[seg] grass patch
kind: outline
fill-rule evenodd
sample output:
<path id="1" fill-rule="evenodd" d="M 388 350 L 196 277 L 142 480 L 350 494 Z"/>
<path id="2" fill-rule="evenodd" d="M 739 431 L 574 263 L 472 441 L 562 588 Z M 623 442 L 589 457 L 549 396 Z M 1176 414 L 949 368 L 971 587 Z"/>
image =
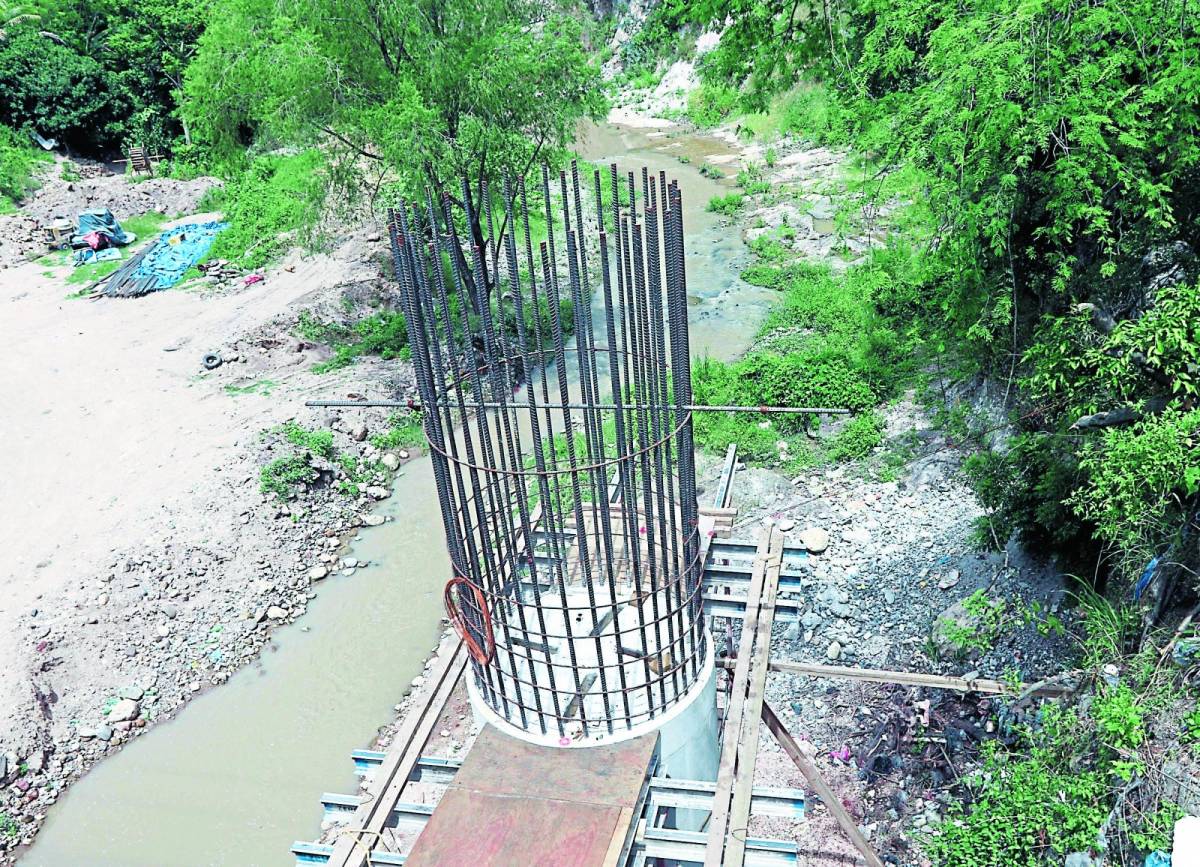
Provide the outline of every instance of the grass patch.
<path id="1" fill-rule="evenodd" d="M 875 299 L 894 283 L 908 280 L 908 259 L 881 256 L 839 275 L 826 267 L 798 262 L 783 266 L 762 260 L 742 274 L 746 281 L 782 292 L 781 302 L 769 315 L 752 352 L 731 364 L 705 359 L 694 368 L 694 387 L 697 403 L 845 408 L 856 414 L 835 435 L 819 445 L 809 441 L 808 435 L 819 420 L 811 416 L 765 416 L 755 413 L 729 414 L 698 414 L 694 424 L 699 445 L 719 453 L 734 442 L 747 460 L 797 469 L 828 461 L 857 460 L 870 455 L 883 439 L 883 421 L 872 408 L 892 394 L 913 366 L 907 342 L 875 310 Z"/>
<path id="2" fill-rule="evenodd" d="M 385 432 L 373 435 L 370 441 L 377 448 L 384 451 L 416 447 L 424 444 L 425 438 L 422 417 L 419 413 L 394 413 L 389 416 L 388 423 L 388 428 Z"/>
<path id="3" fill-rule="evenodd" d="M 0 126 L 0 214 L 14 212 L 17 204 L 29 193 L 36 189 L 38 185 L 34 176 L 38 167 L 52 160 L 52 156 L 31 146 L 22 135 L 4 126 Z"/>
<path id="4" fill-rule="evenodd" d="M 742 194 L 734 192 L 721 196 L 715 196 L 710 199 L 707 205 L 706 210 L 728 216 L 733 216 L 741 209 L 744 203 L 744 198 Z"/>
<path id="5" fill-rule="evenodd" d="M 324 185 L 321 178 L 323 159 L 317 151 L 308 151 L 292 156 L 261 156 L 256 158 L 239 174 L 227 182 L 224 187 L 211 189 L 199 206 L 204 210 L 220 210 L 230 226 L 217 236 L 208 254 L 208 259 L 228 259 L 247 269 L 259 269 L 279 257 L 314 225 L 324 198 Z"/>
<path id="6" fill-rule="evenodd" d="M 275 494 L 280 500 L 289 498 L 297 488 L 313 481 L 316 477 L 316 472 L 312 465 L 312 459 L 317 456 L 331 461 L 337 456 L 333 444 L 333 432 L 329 430 L 309 429 L 293 421 L 287 421 L 278 430 L 284 440 L 296 448 L 293 453 L 274 459 L 260 470 L 260 487 L 263 492 Z"/>
<path id="7" fill-rule="evenodd" d="M 406 321 L 399 311 L 386 311 L 371 315 L 349 326 L 321 323 L 303 314 L 298 328 L 302 336 L 315 341 L 327 343 L 334 349 L 334 356 L 313 366 L 314 373 L 323 373 L 346 367 L 360 356 L 373 355 L 386 359 L 407 358 L 409 353 Z"/>
<path id="8" fill-rule="evenodd" d="M 716 126 L 732 115 L 738 103 L 738 94 L 736 90 L 724 85 L 707 83 L 689 93 L 687 103 L 687 115 L 691 122 L 702 129 Z"/>
<path id="9" fill-rule="evenodd" d="M 269 395 L 279 383 L 269 379 L 263 379 L 243 385 L 228 384 L 224 386 L 224 390 L 227 394 L 236 395 L 252 394 Z"/>

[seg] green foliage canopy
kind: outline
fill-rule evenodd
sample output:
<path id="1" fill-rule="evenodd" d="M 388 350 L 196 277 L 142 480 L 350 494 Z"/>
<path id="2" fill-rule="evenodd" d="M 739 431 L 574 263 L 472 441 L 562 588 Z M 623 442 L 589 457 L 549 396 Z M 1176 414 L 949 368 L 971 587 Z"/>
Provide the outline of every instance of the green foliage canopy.
<path id="1" fill-rule="evenodd" d="M 571 140 L 579 117 L 597 114 L 603 106 L 598 69 L 584 52 L 579 23 L 522 0 L 432 2 L 428 0 L 315 0 L 220 0 L 186 77 L 184 114 L 199 138 L 220 152 L 232 152 L 255 136 L 262 140 L 325 146 L 361 162 L 393 168 L 398 195 L 416 196 L 427 183 L 476 215 L 469 229 L 482 246 L 478 214 L 484 201 L 480 181 L 525 176 L 531 166 Z M 470 177 L 474 185 L 463 202 L 459 178 Z"/>

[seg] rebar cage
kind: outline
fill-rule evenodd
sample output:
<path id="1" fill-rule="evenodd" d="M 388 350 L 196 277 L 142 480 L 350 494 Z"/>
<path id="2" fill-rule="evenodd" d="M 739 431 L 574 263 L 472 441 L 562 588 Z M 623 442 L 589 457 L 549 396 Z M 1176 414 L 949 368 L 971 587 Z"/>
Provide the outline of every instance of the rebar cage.
<path id="1" fill-rule="evenodd" d="M 606 207 L 600 170 L 594 172 L 594 205 L 586 217 L 575 163 L 558 176 L 557 204 L 546 167 L 541 178 L 545 239 L 533 237 L 525 182 L 505 182 L 496 221 L 487 184 L 480 186 L 484 214 L 474 215 L 466 182 L 461 193 L 466 222 L 447 196 L 391 212 L 392 249 L 454 577 L 446 586 L 447 611 L 471 653 L 476 692 L 499 719 L 535 737 L 564 745 L 612 737 L 646 725 L 685 697 L 703 669 L 708 651 L 703 622 L 699 528 L 690 406 L 692 401 L 681 197 L 677 183 L 642 169 L 640 190 L 632 172 L 622 179 L 612 164 Z"/>

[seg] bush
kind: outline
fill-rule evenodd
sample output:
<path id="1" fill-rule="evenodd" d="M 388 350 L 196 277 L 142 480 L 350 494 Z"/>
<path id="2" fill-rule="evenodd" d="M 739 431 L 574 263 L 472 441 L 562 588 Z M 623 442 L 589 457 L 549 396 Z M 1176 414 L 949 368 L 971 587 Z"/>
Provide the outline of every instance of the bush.
<path id="1" fill-rule="evenodd" d="M 425 437 L 421 414 L 417 413 L 393 413 L 388 420 L 388 430 L 380 434 L 376 434 L 371 437 L 371 443 L 377 448 L 383 451 L 412 447 L 422 445 L 425 441 Z"/>
<path id="2" fill-rule="evenodd" d="M 50 157 L 36 151 L 25 142 L 22 136 L 6 127 L 0 125 L 0 213 L 18 203 L 37 186 L 33 174 L 38 162 L 47 161 Z"/>
<path id="3" fill-rule="evenodd" d="M 810 84 L 787 95 L 779 109 L 779 125 L 781 133 L 798 136 L 818 145 L 840 145 L 848 143 L 852 119 L 825 86 Z"/>
<path id="4" fill-rule="evenodd" d="M 324 196 L 324 186 L 321 179 L 322 156 L 314 150 L 292 156 L 262 156 L 255 159 L 241 172 L 228 181 L 223 189 L 211 191 L 202 203 L 202 207 L 221 210 L 230 226 L 216 237 L 208 255 L 208 259 L 228 259 L 245 268 L 261 268 L 281 255 L 315 224 Z"/>
<path id="5" fill-rule="evenodd" d="M 706 209 L 710 212 L 720 213 L 727 216 L 733 216 L 740 210 L 744 203 L 744 198 L 742 194 L 734 192 L 723 196 L 715 196 L 711 198 L 707 205 Z"/>
<path id="6" fill-rule="evenodd" d="M 314 455 L 328 459 L 334 457 L 333 434 L 331 430 L 310 430 L 293 421 L 288 421 L 281 427 L 284 438 L 290 443 Z"/>
<path id="7" fill-rule="evenodd" d="M 732 113 L 738 103 L 738 92 L 728 86 L 712 84 L 705 84 L 688 94 L 687 111 L 688 118 L 698 127 L 705 128 L 716 126 Z"/>
<path id="8" fill-rule="evenodd" d="M 854 417 L 836 434 L 828 446 L 827 453 L 831 460 L 856 460 L 866 457 L 882 442 L 884 430 L 883 420 L 877 413 L 870 411 Z"/>
<path id="9" fill-rule="evenodd" d="M 1108 788 L 1104 776 L 1096 770 L 1077 770 L 1060 766 L 1061 748 L 1057 743 L 1034 749 L 1029 757 L 1008 757 L 992 742 L 988 744 L 984 766 L 968 783 L 974 794 L 969 807 L 953 805 L 940 829 L 931 837 L 925 850 L 937 867 L 1041 867 L 1048 863 L 1058 863 L 1070 852 L 1091 850 L 1107 814 Z"/>
<path id="10" fill-rule="evenodd" d="M 280 499 L 286 499 L 292 494 L 293 489 L 312 480 L 314 473 L 307 455 L 295 454 L 273 460 L 260 470 L 260 488 L 265 493 L 273 493 Z"/>
<path id="11" fill-rule="evenodd" d="M 16 26 L 0 42 L 0 123 L 16 129 L 33 130 L 49 138 L 56 138 L 69 147 L 92 152 L 116 144 L 119 130 L 115 117 L 121 113 L 121 106 L 117 105 L 103 69 L 97 61 L 51 39 L 32 27 Z"/>

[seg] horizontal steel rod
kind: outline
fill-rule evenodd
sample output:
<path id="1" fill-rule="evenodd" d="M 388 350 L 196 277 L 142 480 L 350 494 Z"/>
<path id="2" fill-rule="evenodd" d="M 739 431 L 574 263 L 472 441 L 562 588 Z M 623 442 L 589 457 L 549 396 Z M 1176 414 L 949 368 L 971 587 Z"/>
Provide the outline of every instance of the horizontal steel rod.
<path id="1" fill-rule="evenodd" d="M 767 414 L 818 414 L 841 415 L 850 414 L 851 410 L 843 408 L 809 407 L 778 407 L 762 406 L 685 404 L 680 408 L 693 412 L 741 412 Z M 419 402 L 391 400 L 365 401 L 344 400 L 312 400 L 304 402 L 306 407 L 367 408 L 405 408 L 420 412 L 423 408 Z M 616 404 L 606 403 L 587 404 L 583 403 L 550 403 L 539 406 L 543 410 L 574 410 L 591 409 L 610 411 L 617 409 Z M 623 404 L 621 408 L 627 411 L 658 410 L 665 411 L 676 407 L 668 405 Z M 485 401 L 481 403 L 465 402 L 466 409 L 497 409 L 510 406 L 497 402 Z M 457 409 L 457 405 L 453 406 L 439 404 L 438 408 Z"/>

